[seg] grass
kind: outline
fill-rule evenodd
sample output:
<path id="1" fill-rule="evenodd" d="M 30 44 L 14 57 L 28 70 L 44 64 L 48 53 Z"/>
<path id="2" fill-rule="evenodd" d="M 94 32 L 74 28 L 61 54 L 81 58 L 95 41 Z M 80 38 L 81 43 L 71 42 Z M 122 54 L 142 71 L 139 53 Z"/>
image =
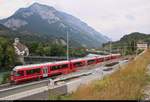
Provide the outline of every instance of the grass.
<path id="1" fill-rule="evenodd" d="M 146 73 L 148 64 L 150 64 L 150 50 L 147 50 L 147 51 L 135 60 L 130 61 L 130 63 L 129 64 L 124 66 L 124 68 L 118 71 L 107 77 L 106 77 L 102 80 L 95 81 L 88 85 L 81 86 L 76 92 L 68 96 L 64 97 L 65 96 L 59 97 L 59 99 L 64 100 L 69 99 L 74 100 L 111 100 L 139 100 L 143 98 L 143 95 L 142 90 L 144 87 L 150 80 L 149 76 Z"/>
<path id="2" fill-rule="evenodd" d="M 3 73 L 0 73 L 0 85 L 3 79 Z"/>

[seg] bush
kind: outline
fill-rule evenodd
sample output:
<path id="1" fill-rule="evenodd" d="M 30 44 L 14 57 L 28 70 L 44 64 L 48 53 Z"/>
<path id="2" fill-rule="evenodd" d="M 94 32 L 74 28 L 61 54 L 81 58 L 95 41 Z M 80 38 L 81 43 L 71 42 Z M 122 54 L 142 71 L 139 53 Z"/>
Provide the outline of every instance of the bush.
<path id="1" fill-rule="evenodd" d="M 5 73 L 3 76 L 2 80 L 2 84 L 7 83 L 10 81 L 10 73 L 8 72 L 9 73 Z"/>

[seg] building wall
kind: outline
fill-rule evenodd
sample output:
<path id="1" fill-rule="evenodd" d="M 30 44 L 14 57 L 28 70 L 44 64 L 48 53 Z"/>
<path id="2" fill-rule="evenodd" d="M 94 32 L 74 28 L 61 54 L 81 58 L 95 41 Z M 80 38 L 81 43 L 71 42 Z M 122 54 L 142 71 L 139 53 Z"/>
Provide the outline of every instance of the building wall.
<path id="1" fill-rule="evenodd" d="M 137 44 L 138 49 L 147 49 L 148 48 L 148 44 Z"/>

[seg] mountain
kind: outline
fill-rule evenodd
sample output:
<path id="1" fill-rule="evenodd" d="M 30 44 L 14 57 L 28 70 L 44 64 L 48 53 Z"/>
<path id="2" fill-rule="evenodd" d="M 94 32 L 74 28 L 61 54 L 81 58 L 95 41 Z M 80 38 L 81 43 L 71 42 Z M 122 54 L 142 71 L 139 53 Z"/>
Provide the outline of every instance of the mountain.
<path id="1" fill-rule="evenodd" d="M 63 43 L 66 44 L 66 34 L 68 30 L 68 32 L 70 45 L 78 47 L 79 46 L 83 46 L 89 48 L 101 47 L 102 44 L 108 42 L 110 39 L 107 37 L 96 31 L 85 23 L 78 19 L 79 18 L 73 17 L 73 16 L 63 12 L 59 11 L 52 7 L 45 5 L 37 3 L 35 3 L 33 4 L 27 8 L 21 8 L 17 11 L 11 16 L 5 19 L 0 20 L 0 23 L 12 30 L 20 33 L 23 35 L 35 37 L 34 40 L 35 38 L 39 38 L 38 40 L 55 42 L 59 43 Z"/>

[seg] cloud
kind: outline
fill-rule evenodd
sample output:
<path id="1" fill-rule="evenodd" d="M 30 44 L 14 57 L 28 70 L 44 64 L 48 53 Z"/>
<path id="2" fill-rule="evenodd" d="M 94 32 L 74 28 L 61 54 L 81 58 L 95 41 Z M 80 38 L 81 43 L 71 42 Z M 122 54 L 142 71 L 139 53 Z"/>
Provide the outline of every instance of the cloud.
<path id="1" fill-rule="evenodd" d="M 150 8 L 150 0 L 1 0 L 0 7 L 0 18 L 4 18 L 9 16 L 13 14 L 18 8 L 22 7 L 26 7 L 32 4 L 33 2 L 37 2 L 48 5 L 53 6 L 57 9 L 61 11 L 63 11 L 73 15 L 79 18 L 90 26 L 94 28 L 98 31 L 113 39 L 113 40 L 117 40 L 124 35 L 133 32 L 138 32 L 149 33 L 150 35 L 150 28 L 149 30 L 150 22 L 150 12 L 149 14 Z"/>

